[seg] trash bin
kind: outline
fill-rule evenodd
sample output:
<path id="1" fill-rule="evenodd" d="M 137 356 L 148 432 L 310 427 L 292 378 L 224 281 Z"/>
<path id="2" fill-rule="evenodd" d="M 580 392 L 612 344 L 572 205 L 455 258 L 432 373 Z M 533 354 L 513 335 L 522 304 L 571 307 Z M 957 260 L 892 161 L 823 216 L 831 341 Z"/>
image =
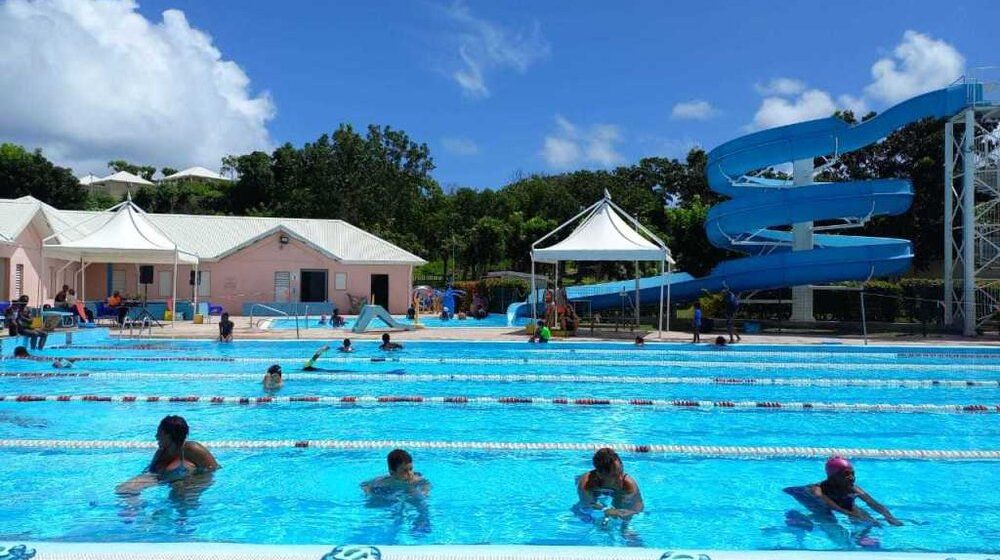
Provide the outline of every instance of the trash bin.
<path id="1" fill-rule="evenodd" d="M 196 313 L 193 317 L 193 323 L 196 324 L 203 324 L 204 320 L 204 316 L 200 313 Z"/>
<path id="2" fill-rule="evenodd" d="M 173 314 L 171 310 L 167 308 L 164 312 L 164 320 L 167 321 L 172 321 L 173 319 Z"/>

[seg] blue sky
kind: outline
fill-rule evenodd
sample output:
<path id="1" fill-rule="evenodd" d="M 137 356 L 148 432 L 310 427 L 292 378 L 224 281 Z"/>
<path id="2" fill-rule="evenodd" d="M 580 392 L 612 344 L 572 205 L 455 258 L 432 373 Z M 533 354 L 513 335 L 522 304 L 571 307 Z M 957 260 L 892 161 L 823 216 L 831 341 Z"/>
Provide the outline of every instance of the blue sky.
<path id="1" fill-rule="evenodd" d="M 828 114 L 832 107 L 881 110 L 904 95 L 945 84 L 968 68 L 999 62 L 994 31 L 1000 18 L 1000 2 L 735 2 L 731 3 L 605 2 L 455 2 L 411 1 L 356 2 L 147 0 L 135 5 L 122 1 L 119 13 L 146 20 L 159 39 L 153 45 L 125 45 L 135 51 L 119 67 L 134 64 L 158 89 L 92 112 L 104 115 L 91 126 L 100 127 L 153 96 L 159 110 L 126 120 L 121 128 L 142 130 L 144 137 L 104 143 L 100 151 L 73 145 L 84 133 L 63 130 L 51 123 L 5 122 L 15 139 L 43 146 L 83 174 L 112 152 L 160 164 L 217 166 L 217 161 L 193 161 L 250 148 L 311 141 L 345 121 L 361 128 L 372 122 L 400 128 L 430 146 L 438 167 L 434 175 L 443 186 L 500 187 L 515 174 L 625 165 L 645 156 L 682 156 L 693 144 L 708 148 L 753 129 Z M 254 104 L 231 119 L 214 124 L 210 101 L 198 115 L 213 143 L 183 152 L 166 139 L 147 147 L 158 126 L 170 127 L 170 111 L 193 106 L 214 94 L 194 90 L 218 88 L 227 100 Z M 158 79 L 159 55 L 198 41 L 199 36 L 219 51 L 217 60 L 206 62 L 207 74 L 184 74 L 201 63 L 198 58 Z M 29 24 L 12 9 L 21 4 L 40 10 L 74 12 L 66 21 L 85 21 L 78 3 L 67 7 L 64 0 L 5 0 L 6 14 L 0 8 L 0 32 L 6 17 L 16 29 L 28 34 Z M 227 61 L 239 66 L 224 85 L 203 83 Z M 93 59 L 82 59 L 74 67 L 95 68 L 102 64 L 101 41 L 92 41 Z M 166 10 L 181 11 L 187 26 L 163 23 Z M 171 92 L 182 87 L 190 98 L 170 99 Z M 90 52 L 69 44 L 59 52 Z M 176 117 L 190 131 L 200 124 Z M 127 97 L 131 84 L 111 91 Z M 1000 70 L 987 75 L 1000 80 Z"/>

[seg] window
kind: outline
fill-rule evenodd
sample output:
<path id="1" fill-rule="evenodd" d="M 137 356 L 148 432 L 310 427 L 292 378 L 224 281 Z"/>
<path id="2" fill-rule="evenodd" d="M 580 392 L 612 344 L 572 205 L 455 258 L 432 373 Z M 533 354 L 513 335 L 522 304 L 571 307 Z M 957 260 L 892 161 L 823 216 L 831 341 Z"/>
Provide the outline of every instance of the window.
<path id="1" fill-rule="evenodd" d="M 335 274 L 335 290 L 346 290 L 347 277 L 346 273 L 339 272 Z"/>
<path id="2" fill-rule="evenodd" d="M 14 291 L 13 295 L 16 299 L 23 295 L 24 283 L 24 264 L 16 264 L 15 270 L 14 285 Z"/>
<path id="3" fill-rule="evenodd" d="M 172 290 L 173 288 L 173 270 L 159 270 L 158 293 L 160 297 L 168 298 L 173 296 Z"/>
<path id="4" fill-rule="evenodd" d="M 275 271 L 274 290 L 274 297 L 276 302 L 290 302 L 290 292 L 291 280 L 289 271 Z"/>
<path id="5" fill-rule="evenodd" d="M 199 297 L 206 296 L 210 295 L 211 277 L 211 272 L 207 270 L 200 270 L 200 284 L 198 287 L 198 293 L 197 291 Z"/>
<path id="6" fill-rule="evenodd" d="M 123 268 L 115 268 L 112 270 L 111 289 L 111 293 L 118 292 L 124 297 L 126 294 L 126 270 Z"/>

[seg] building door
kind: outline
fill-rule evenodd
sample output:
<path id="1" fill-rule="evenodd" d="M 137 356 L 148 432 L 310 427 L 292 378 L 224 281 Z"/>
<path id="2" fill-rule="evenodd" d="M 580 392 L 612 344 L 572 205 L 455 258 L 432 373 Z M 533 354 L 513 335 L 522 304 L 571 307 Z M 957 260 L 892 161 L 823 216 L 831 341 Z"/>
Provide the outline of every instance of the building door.
<path id="1" fill-rule="evenodd" d="M 323 302 L 327 301 L 327 292 L 328 282 L 327 277 L 328 271 L 324 269 L 322 270 L 314 270 L 302 269 L 300 272 L 300 301 L 305 302 Z"/>
<path id="2" fill-rule="evenodd" d="M 274 290 L 274 297 L 276 302 L 282 303 L 286 303 L 290 301 L 290 272 L 286 271 L 275 271 Z"/>
<path id="3" fill-rule="evenodd" d="M 385 274 L 371 274 L 371 287 L 370 291 L 372 299 L 371 303 L 379 305 L 389 310 L 389 276 Z"/>
<path id="4" fill-rule="evenodd" d="M 8 289 L 9 269 L 9 258 L 0 258 L 0 299 L 5 300 L 12 299 Z"/>

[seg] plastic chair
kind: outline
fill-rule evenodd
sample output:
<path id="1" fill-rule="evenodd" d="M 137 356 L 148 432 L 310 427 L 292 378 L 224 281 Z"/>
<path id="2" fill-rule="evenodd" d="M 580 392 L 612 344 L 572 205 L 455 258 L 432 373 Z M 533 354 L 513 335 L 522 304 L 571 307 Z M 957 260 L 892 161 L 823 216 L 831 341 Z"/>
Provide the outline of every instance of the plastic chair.
<path id="1" fill-rule="evenodd" d="M 224 311 L 224 307 L 219 305 L 214 305 L 208 302 L 208 309 L 207 318 L 209 323 L 212 316 L 220 317 Z"/>

